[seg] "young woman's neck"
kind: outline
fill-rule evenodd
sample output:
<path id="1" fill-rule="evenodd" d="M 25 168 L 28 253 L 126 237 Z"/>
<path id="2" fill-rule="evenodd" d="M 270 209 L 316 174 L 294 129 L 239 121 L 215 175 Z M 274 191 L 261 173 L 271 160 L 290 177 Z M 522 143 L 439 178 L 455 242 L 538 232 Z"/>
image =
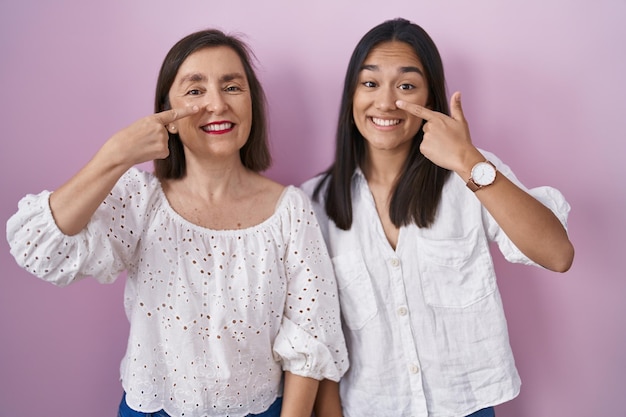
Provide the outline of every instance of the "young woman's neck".
<path id="1" fill-rule="evenodd" d="M 362 169 L 368 182 L 391 187 L 395 184 L 401 173 L 407 158 L 408 152 L 387 151 L 367 151 L 364 163 Z"/>

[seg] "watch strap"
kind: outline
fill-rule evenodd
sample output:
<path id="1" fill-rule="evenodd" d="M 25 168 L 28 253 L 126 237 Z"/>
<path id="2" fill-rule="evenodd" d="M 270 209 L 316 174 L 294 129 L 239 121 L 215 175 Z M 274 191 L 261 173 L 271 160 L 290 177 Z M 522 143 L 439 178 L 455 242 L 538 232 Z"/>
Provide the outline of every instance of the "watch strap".
<path id="1" fill-rule="evenodd" d="M 466 184 L 469 189 L 473 192 L 475 192 L 482 188 L 484 186 L 479 185 L 474 182 L 473 178 L 470 178 Z"/>

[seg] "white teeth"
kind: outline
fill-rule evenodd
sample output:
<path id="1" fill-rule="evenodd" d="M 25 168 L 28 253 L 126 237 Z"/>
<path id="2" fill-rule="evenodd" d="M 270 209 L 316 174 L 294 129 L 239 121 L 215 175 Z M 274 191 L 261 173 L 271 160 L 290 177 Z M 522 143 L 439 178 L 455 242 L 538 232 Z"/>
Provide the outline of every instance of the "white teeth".
<path id="1" fill-rule="evenodd" d="M 203 131 L 221 131 L 226 130 L 232 128 L 233 124 L 231 123 L 221 123 L 219 124 L 213 124 L 202 127 Z"/>
<path id="2" fill-rule="evenodd" d="M 385 119 L 375 118 L 372 117 L 371 119 L 373 123 L 379 126 L 391 126 L 396 125 L 400 123 L 400 119 L 389 120 Z"/>

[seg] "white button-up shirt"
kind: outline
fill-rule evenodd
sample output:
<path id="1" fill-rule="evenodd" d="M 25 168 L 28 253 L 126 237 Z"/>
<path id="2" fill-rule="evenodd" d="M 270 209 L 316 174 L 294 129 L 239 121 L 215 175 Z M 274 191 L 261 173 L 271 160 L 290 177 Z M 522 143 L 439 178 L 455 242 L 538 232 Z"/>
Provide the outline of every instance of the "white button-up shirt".
<path id="1" fill-rule="evenodd" d="M 499 404 L 515 397 L 521 388 L 509 342 L 506 323 L 489 247 L 490 242 L 495 241 L 508 261 L 534 264 L 516 248 L 461 178 L 452 173 L 444 187 L 436 221 L 430 228 L 421 229 L 413 224 L 400 229 L 396 251 L 388 243 L 366 180 L 358 169 L 352 181 L 353 224 L 349 231 L 340 230 L 326 217 L 322 200 L 316 204 L 316 213 L 323 230 L 334 265 L 338 283 L 343 320 L 351 367 L 341 381 L 340 388 L 345 417 L 375 416 L 380 417 L 442 417 L 465 416 L 482 408 Z M 552 210 L 565 226 L 570 207 L 559 191 L 549 187 L 541 187 L 528 191 Z M 497 166 L 499 171 L 524 189 L 509 168 L 493 155 L 485 152 L 485 156 Z M 320 177 L 307 181 L 302 187 L 311 196 Z"/>

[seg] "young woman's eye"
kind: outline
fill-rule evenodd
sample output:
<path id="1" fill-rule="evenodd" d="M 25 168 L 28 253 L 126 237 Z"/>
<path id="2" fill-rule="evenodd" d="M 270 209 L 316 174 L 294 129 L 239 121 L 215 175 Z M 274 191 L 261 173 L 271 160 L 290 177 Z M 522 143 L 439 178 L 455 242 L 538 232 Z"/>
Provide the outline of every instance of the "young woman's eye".
<path id="1" fill-rule="evenodd" d="M 365 87 L 372 88 L 376 87 L 376 83 L 371 81 L 366 81 L 361 84 L 365 86 Z"/>
<path id="2" fill-rule="evenodd" d="M 411 84 L 405 83 L 403 84 L 402 84 L 398 87 L 402 90 L 411 90 L 415 88 L 415 86 Z"/>

